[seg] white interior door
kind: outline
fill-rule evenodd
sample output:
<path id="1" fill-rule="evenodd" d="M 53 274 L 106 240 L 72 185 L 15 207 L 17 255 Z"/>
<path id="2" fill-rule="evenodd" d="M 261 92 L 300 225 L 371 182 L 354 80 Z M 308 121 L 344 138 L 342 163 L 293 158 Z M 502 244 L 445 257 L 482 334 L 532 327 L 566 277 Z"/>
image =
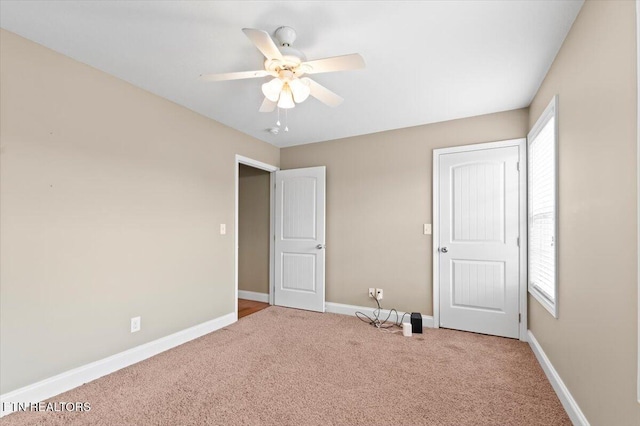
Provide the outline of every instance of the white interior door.
<path id="1" fill-rule="evenodd" d="M 274 305 L 324 312 L 325 302 L 325 166 L 308 168 L 276 171 L 275 219 L 275 242 Z"/>
<path id="2" fill-rule="evenodd" d="M 450 328 L 514 338 L 519 337 L 519 289 L 520 285 L 519 210 L 520 191 L 519 176 L 519 146 L 484 149 L 441 154 L 439 161 L 439 248 L 438 259 L 440 298 L 440 326 Z"/>

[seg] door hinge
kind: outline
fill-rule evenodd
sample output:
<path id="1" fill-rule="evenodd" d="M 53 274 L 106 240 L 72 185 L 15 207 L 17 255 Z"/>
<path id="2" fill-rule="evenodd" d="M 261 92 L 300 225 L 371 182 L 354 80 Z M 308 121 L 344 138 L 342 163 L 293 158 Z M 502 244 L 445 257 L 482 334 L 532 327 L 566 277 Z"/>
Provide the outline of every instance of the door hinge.
<path id="1" fill-rule="evenodd" d="M 521 323 L 521 315 L 519 312 L 518 317 L 519 323 Z"/>
<path id="2" fill-rule="evenodd" d="M 517 171 L 520 171 L 520 162 L 518 162 L 517 161 L 516 166 Z"/>
<path id="3" fill-rule="evenodd" d="M 520 237 L 517 237 L 517 246 L 520 247 Z"/>

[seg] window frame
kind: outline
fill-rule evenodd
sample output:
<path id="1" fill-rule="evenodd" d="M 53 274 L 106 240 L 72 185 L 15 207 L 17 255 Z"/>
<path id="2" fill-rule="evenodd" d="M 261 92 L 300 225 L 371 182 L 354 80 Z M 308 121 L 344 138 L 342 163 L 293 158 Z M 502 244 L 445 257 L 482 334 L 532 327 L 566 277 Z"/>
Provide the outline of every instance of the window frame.
<path id="1" fill-rule="evenodd" d="M 558 129 L 558 97 L 556 94 L 536 122 L 527 136 L 527 192 L 529 193 L 531 185 L 531 162 L 530 149 L 532 143 L 549 122 L 553 118 L 554 124 L 553 132 L 554 136 L 553 147 L 554 158 L 553 173 L 553 197 L 554 239 L 554 300 L 550 300 L 544 293 L 531 283 L 531 258 L 530 241 L 532 233 L 531 230 L 531 207 L 528 201 L 530 195 L 527 196 L 527 269 L 528 273 L 527 282 L 528 291 L 554 318 L 558 318 L 559 273 L 558 250 L 559 247 L 558 228 L 558 138 L 559 134 Z"/>

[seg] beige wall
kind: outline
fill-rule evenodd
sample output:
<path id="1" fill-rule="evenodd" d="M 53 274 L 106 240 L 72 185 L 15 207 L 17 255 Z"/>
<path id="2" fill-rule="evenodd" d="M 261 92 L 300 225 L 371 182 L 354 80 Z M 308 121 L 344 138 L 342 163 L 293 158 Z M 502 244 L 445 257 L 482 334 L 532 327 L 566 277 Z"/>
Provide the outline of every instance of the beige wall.
<path id="1" fill-rule="evenodd" d="M 638 334 L 636 217 L 636 50 L 635 1 L 586 1 L 530 108 L 530 128 L 554 95 L 559 96 L 559 319 L 554 319 L 534 298 L 529 297 L 529 326 L 591 424 L 596 425 L 640 425 L 640 406 L 636 399 Z"/>
<path id="2" fill-rule="evenodd" d="M 240 164 L 239 169 L 239 220 L 238 231 L 239 235 L 238 284 L 239 290 L 263 293 L 269 293 L 269 263 L 270 213 L 270 173 L 265 171 Z"/>
<path id="3" fill-rule="evenodd" d="M 424 223 L 431 223 L 432 149 L 438 148 L 526 137 L 528 110 L 512 111 L 326 142 L 281 149 L 281 165 L 283 169 L 323 165 L 327 166 L 327 234 L 326 299 L 331 302 L 367 306 L 372 304 L 366 293 L 369 287 L 383 288 L 384 292 L 383 307 L 406 311 L 417 311 L 432 316 L 432 237 L 422 233 Z"/>
<path id="4" fill-rule="evenodd" d="M 119 80 L 3 30 L 0 34 L 0 117 L 1 125 L 0 282 L 1 394 L 234 311 L 234 259 L 235 153 L 278 166 L 280 150 Z M 142 315 L 142 330 L 134 335 L 129 332 L 130 317 Z M 223 236 L 218 233 L 220 223 L 226 223 L 229 231 Z"/>

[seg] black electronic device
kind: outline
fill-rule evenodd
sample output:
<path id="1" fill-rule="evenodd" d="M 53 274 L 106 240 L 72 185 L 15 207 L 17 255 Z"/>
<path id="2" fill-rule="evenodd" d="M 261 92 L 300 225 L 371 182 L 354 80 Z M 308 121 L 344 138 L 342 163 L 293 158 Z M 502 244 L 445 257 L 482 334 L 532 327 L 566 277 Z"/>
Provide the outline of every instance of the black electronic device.
<path id="1" fill-rule="evenodd" d="M 410 317 L 411 321 L 412 329 L 412 333 L 422 333 L 422 315 L 419 313 L 413 312 Z"/>

